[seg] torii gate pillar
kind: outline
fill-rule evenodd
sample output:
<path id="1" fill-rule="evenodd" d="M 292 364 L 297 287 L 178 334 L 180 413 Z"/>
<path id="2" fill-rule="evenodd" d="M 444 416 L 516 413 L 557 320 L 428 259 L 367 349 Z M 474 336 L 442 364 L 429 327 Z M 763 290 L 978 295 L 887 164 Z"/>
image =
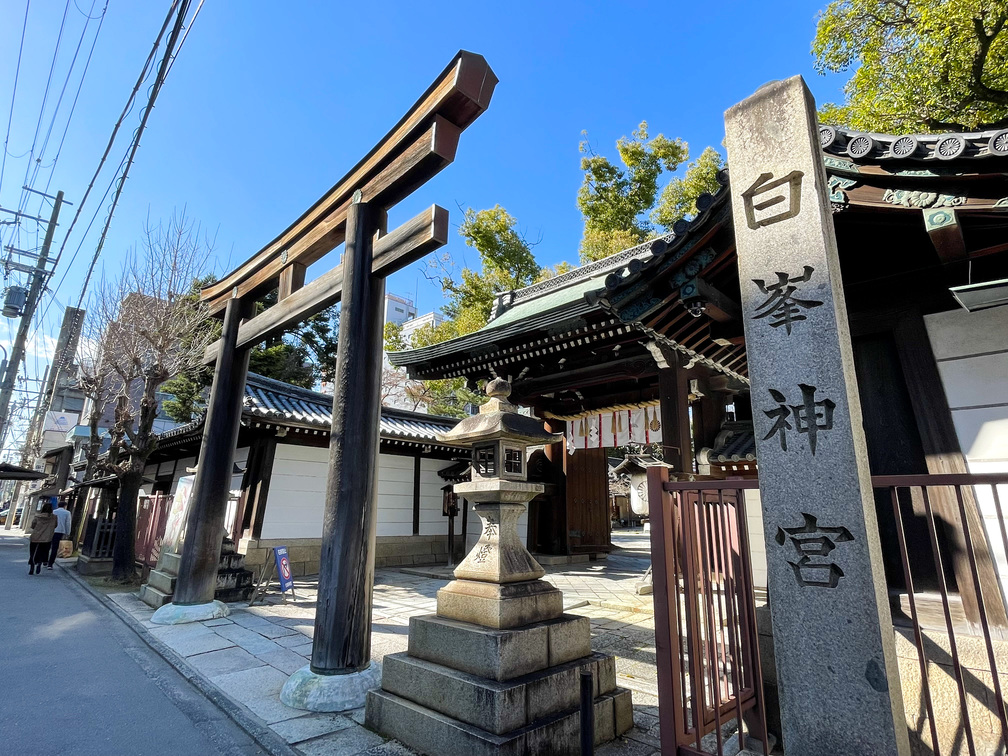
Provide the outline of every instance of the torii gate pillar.
<path id="1" fill-rule="evenodd" d="M 371 662 L 371 612 L 374 575 L 383 318 L 384 278 L 372 272 L 372 239 L 380 227 L 380 214 L 357 194 L 349 210 L 344 261 L 344 282 L 333 407 L 329 470 L 323 525 L 321 559 L 311 663 L 292 675 L 281 692 L 281 702 L 293 707 L 318 711 L 341 711 L 362 705 L 367 690 L 380 685 L 380 666 Z"/>
<path id="2" fill-rule="evenodd" d="M 180 624 L 228 616 L 228 607 L 214 598 L 229 493 L 251 349 L 237 347 L 239 327 L 243 318 L 249 315 L 250 306 L 238 298 L 232 298 L 226 305 L 219 353 L 216 363 L 189 510 L 178 576 L 172 602 L 159 608 L 150 620 L 156 624 Z"/>

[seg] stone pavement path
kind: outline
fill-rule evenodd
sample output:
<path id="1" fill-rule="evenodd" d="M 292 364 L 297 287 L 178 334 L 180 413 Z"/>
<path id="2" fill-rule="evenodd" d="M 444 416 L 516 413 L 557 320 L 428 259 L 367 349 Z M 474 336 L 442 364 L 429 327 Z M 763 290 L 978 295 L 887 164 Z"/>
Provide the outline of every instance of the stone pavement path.
<path id="1" fill-rule="evenodd" d="M 405 756 L 412 752 L 363 728 L 363 709 L 341 714 L 316 714 L 288 708 L 279 701 L 279 692 L 289 675 L 308 662 L 311 652 L 317 583 L 313 580 L 296 580 L 297 600 L 284 603 L 278 595 L 267 596 L 265 603 L 250 608 L 244 603 L 231 604 L 231 617 L 183 626 L 158 626 L 148 621 L 154 612 L 132 593 L 110 594 L 110 598 L 154 639 L 166 647 L 184 673 L 203 677 L 305 756 L 372 754 L 376 756 Z M 618 684 L 633 690 L 636 728 L 628 736 L 595 751 L 600 756 L 626 755 L 651 756 L 658 753 L 657 711 L 654 630 L 649 597 L 637 597 L 632 587 L 647 566 L 648 557 L 630 551 L 613 555 L 609 560 L 551 569 L 549 579 L 564 590 L 567 610 L 591 618 L 593 650 L 613 652 L 617 657 Z M 381 568 L 376 571 L 372 621 L 372 656 L 376 661 L 407 648 L 409 617 L 435 612 L 436 592 L 448 578 Z"/>

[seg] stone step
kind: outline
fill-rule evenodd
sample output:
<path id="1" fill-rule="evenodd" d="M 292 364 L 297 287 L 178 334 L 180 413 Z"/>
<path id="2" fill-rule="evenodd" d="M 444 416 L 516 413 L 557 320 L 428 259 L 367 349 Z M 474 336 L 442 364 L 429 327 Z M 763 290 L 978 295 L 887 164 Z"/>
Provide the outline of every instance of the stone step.
<path id="1" fill-rule="evenodd" d="M 177 580 L 176 576 L 169 573 L 164 572 L 159 569 L 153 569 L 149 574 L 147 584 L 161 592 L 170 595 L 174 593 L 175 585 Z"/>
<path id="2" fill-rule="evenodd" d="M 393 738 L 425 756 L 580 756 L 580 711 L 567 712 L 537 721 L 533 724 L 503 735 L 499 735 L 459 721 L 384 690 L 370 690 L 366 696 L 365 726 L 385 736 Z M 632 705 L 629 691 L 617 689 L 610 693 L 599 696 L 595 701 L 595 745 L 605 743 L 626 732 L 633 727 Z"/>
<path id="3" fill-rule="evenodd" d="M 159 608 L 171 601 L 172 595 L 153 588 L 148 584 L 145 584 L 140 587 L 139 597 L 144 603 L 154 608 Z"/>
<path id="4" fill-rule="evenodd" d="M 181 555 L 170 552 L 162 552 L 158 560 L 157 569 L 162 572 L 170 575 L 177 576 L 180 568 Z"/>
<path id="5" fill-rule="evenodd" d="M 252 571 L 243 569 L 218 569 L 215 587 L 216 592 L 223 591 L 241 589 L 252 585 L 254 578 Z"/>
<path id="6" fill-rule="evenodd" d="M 411 656 L 484 678 L 499 681 L 509 680 L 591 655 L 590 623 L 587 617 L 564 615 L 557 619 L 508 630 L 496 630 L 473 624 L 431 615 L 410 617 L 408 652 Z"/>
<path id="7" fill-rule="evenodd" d="M 503 734 L 556 714 L 579 707 L 580 682 L 579 677 L 582 669 L 590 669 L 595 681 L 595 696 L 612 692 L 616 688 L 614 656 L 596 653 L 584 658 L 504 682 L 493 681 L 410 656 L 404 653 L 386 655 L 383 662 L 382 689 L 456 719 L 496 734 Z"/>
<path id="8" fill-rule="evenodd" d="M 223 570 L 238 569 L 244 569 L 245 555 L 234 552 L 221 555 L 219 563 L 219 569 Z"/>

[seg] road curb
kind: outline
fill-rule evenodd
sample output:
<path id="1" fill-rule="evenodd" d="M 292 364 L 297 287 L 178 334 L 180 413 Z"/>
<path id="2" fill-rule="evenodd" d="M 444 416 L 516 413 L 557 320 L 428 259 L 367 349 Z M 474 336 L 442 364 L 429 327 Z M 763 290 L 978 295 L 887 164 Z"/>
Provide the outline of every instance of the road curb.
<path id="1" fill-rule="evenodd" d="M 107 596 L 97 591 L 70 566 L 58 563 L 61 570 L 93 597 L 110 610 L 149 647 L 182 675 L 211 702 L 238 725 L 260 746 L 272 756 L 302 756 L 301 752 L 295 749 L 267 726 L 261 724 L 239 704 L 233 701 L 222 691 L 203 677 L 177 653 L 150 633 L 143 625 Z"/>

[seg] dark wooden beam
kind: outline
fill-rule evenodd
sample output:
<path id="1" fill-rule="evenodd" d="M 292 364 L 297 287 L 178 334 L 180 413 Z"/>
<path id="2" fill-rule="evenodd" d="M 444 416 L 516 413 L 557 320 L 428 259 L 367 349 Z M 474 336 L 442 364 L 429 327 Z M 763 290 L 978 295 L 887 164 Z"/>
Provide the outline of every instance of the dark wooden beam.
<path id="1" fill-rule="evenodd" d="M 483 56 L 461 51 L 400 121 L 367 155 L 296 221 L 242 265 L 202 291 L 202 296 L 214 312 L 220 311 L 236 286 L 240 292 L 250 291 L 277 277 L 285 263 L 308 262 L 324 248 L 332 249 L 342 241 L 345 213 L 354 190 L 365 191 L 365 201 L 394 202 L 411 183 L 415 187 L 444 165 L 427 164 L 427 176 L 405 175 L 397 178 L 393 186 L 386 187 L 387 197 L 372 196 L 364 189 L 395 162 L 402 161 L 409 145 L 436 121 L 454 128 L 456 142 L 458 132 L 469 126 L 489 105 L 497 80 Z M 250 286 L 250 278 L 260 279 Z M 279 262 L 285 251 L 286 260 Z"/>
<path id="2" fill-rule="evenodd" d="M 658 371 L 663 457 L 664 461 L 672 466 L 675 472 L 693 472 L 693 465 L 689 419 L 688 380 L 685 372 L 677 363 Z"/>
<path id="3" fill-rule="evenodd" d="M 371 599 L 373 587 L 380 416 L 380 379 L 382 358 L 384 278 L 372 274 L 373 238 L 380 213 L 363 201 L 351 205 L 344 263 L 346 280 L 338 344 L 339 356 L 334 383 L 337 388 L 333 400 L 331 442 L 323 522 L 320 566 L 311 668 L 318 675 L 348 674 L 365 669 L 371 664 Z"/>
<path id="4" fill-rule="evenodd" d="M 617 378 L 642 376 L 654 373 L 652 361 L 644 355 L 598 363 L 561 372 L 539 378 L 516 380 L 513 384 L 513 392 L 515 396 L 524 397 L 568 389 L 576 389 L 588 386 L 608 383 Z"/>
<path id="5" fill-rule="evenodd" d="M 922 211 L 924 217 L 925 227 L 943 265 L 962 261 L 967 259 L 967 252 L 961 226 L 958 221 L 956 211 L 951 208 L 927 208 Z"/>
<path id="6" fill-rule="evenodd" d="M 361 187 L 362 199 L 383 211 L 400 200 L 451 162 L 454 158 L 460 134 L 459 128 L 436 116 L 429 129 L 418 137 L 404 152 Z M 285 248 L 286 263 L 281 253 L 263 264 L 236 286 L 237 296 L 256 298 L 274 287 L 282 269 L 293 261 L 310 264 L 344 242 L 347 214 L 351 201 L 349 197 L 302 236 Z M 231 293 L 225 292 L 215 297 L 208 297 L 205 290 L 201 295 L 213 314 L 221 310 Z"/>
<path id="7" fill-rule="evenodd" d="M 343 265 L 338 266 L 305 285 L 280 302 L 243 324 L 238 332 L 238 347 L 253 346 L 269 338 L 279 335 L 298 323 L 340 301 L 343 288 Z M 375 242 L 372 272 L 381 275 L 417 260 L 448 243 L 448 210 L 435 205 Z M 221 347 L 218 340 L 206 348 L 204 364 L 213 364 Z"/>
<path id="8" fill-rule="evenodd" d="M 177 605 L 198 605 L 213 601 L 236 444 L 238 436 L 250 350 L 237 348 L 237 336 L 241 319 L 249 313 L 250 305 L 238 299 L 231 299 L 226 309 L 220 349 L 220 359 L 216 366 L 207 406 L 207 413 L 188 515 L 185 538 L 173 603 Z"/>
<path id="9" fill-rule="evenodd" d="M 296 262 L 288 265 L 281 271 L 279 284 L 278 301 L 282 301 L 304 286 L 306 271 L 307 267 L 304 263 Z"/>
<path id="10" fill-rule="evenodd" d="M 679 289 L 681 301 L 685 303 L 690 299 L 697 299 L 705 304 L 704 314 L 715 322 L 741 322 L 741 309 L 738 303 L 702 278 L 696 277 Z"/>
<path id="11" fill-rule="evenodd" d="M 960 445 L 922 315 L 916 312 L 907 314 L 897 322 L 893 332 L 904 376 L 930 474 L 969 473 Z M 935 487 L 928 490 L 935 516 L 947 523 L 946 533 L 951 543 L 951 559 L 965 614 L 973 622 L 979 622 L 978 599 L 971 572 L 957 498 L 952 488 Z M 963 495 L 969 529 L 975 550 L 982 593 L 988 618 L 994 626 L 1007 627 L 1008 623 L 996 570 L 984 536 L 985 530 L 972 488 L 963 486 Z"/>
<path id="12" fill-rule="evenodd" d="M 257 436 L 250 449 L 249 458 L 243 482 L 243 507 L 242 536 L 257 538 L 261 537 L 263 523 L 275 457 L 277 442 L 276 435 Z"/>
<path id="13" fill-rule="evenodd" d="M 712 342 L 721 346 L 743 346 L 745 341 L 742 325 L 740 321 L 728 322 L 730 323 L 718 322 L 710 322 L 709 334 Z"/>
<path id="14" fill-rule="evenodd" d="M 414 457 L 413 480 L 413 518 L 412 531 L 413 535 L 418 535 L 420 531 L 421 497 L 421 457 L 418 455 Z"/>

